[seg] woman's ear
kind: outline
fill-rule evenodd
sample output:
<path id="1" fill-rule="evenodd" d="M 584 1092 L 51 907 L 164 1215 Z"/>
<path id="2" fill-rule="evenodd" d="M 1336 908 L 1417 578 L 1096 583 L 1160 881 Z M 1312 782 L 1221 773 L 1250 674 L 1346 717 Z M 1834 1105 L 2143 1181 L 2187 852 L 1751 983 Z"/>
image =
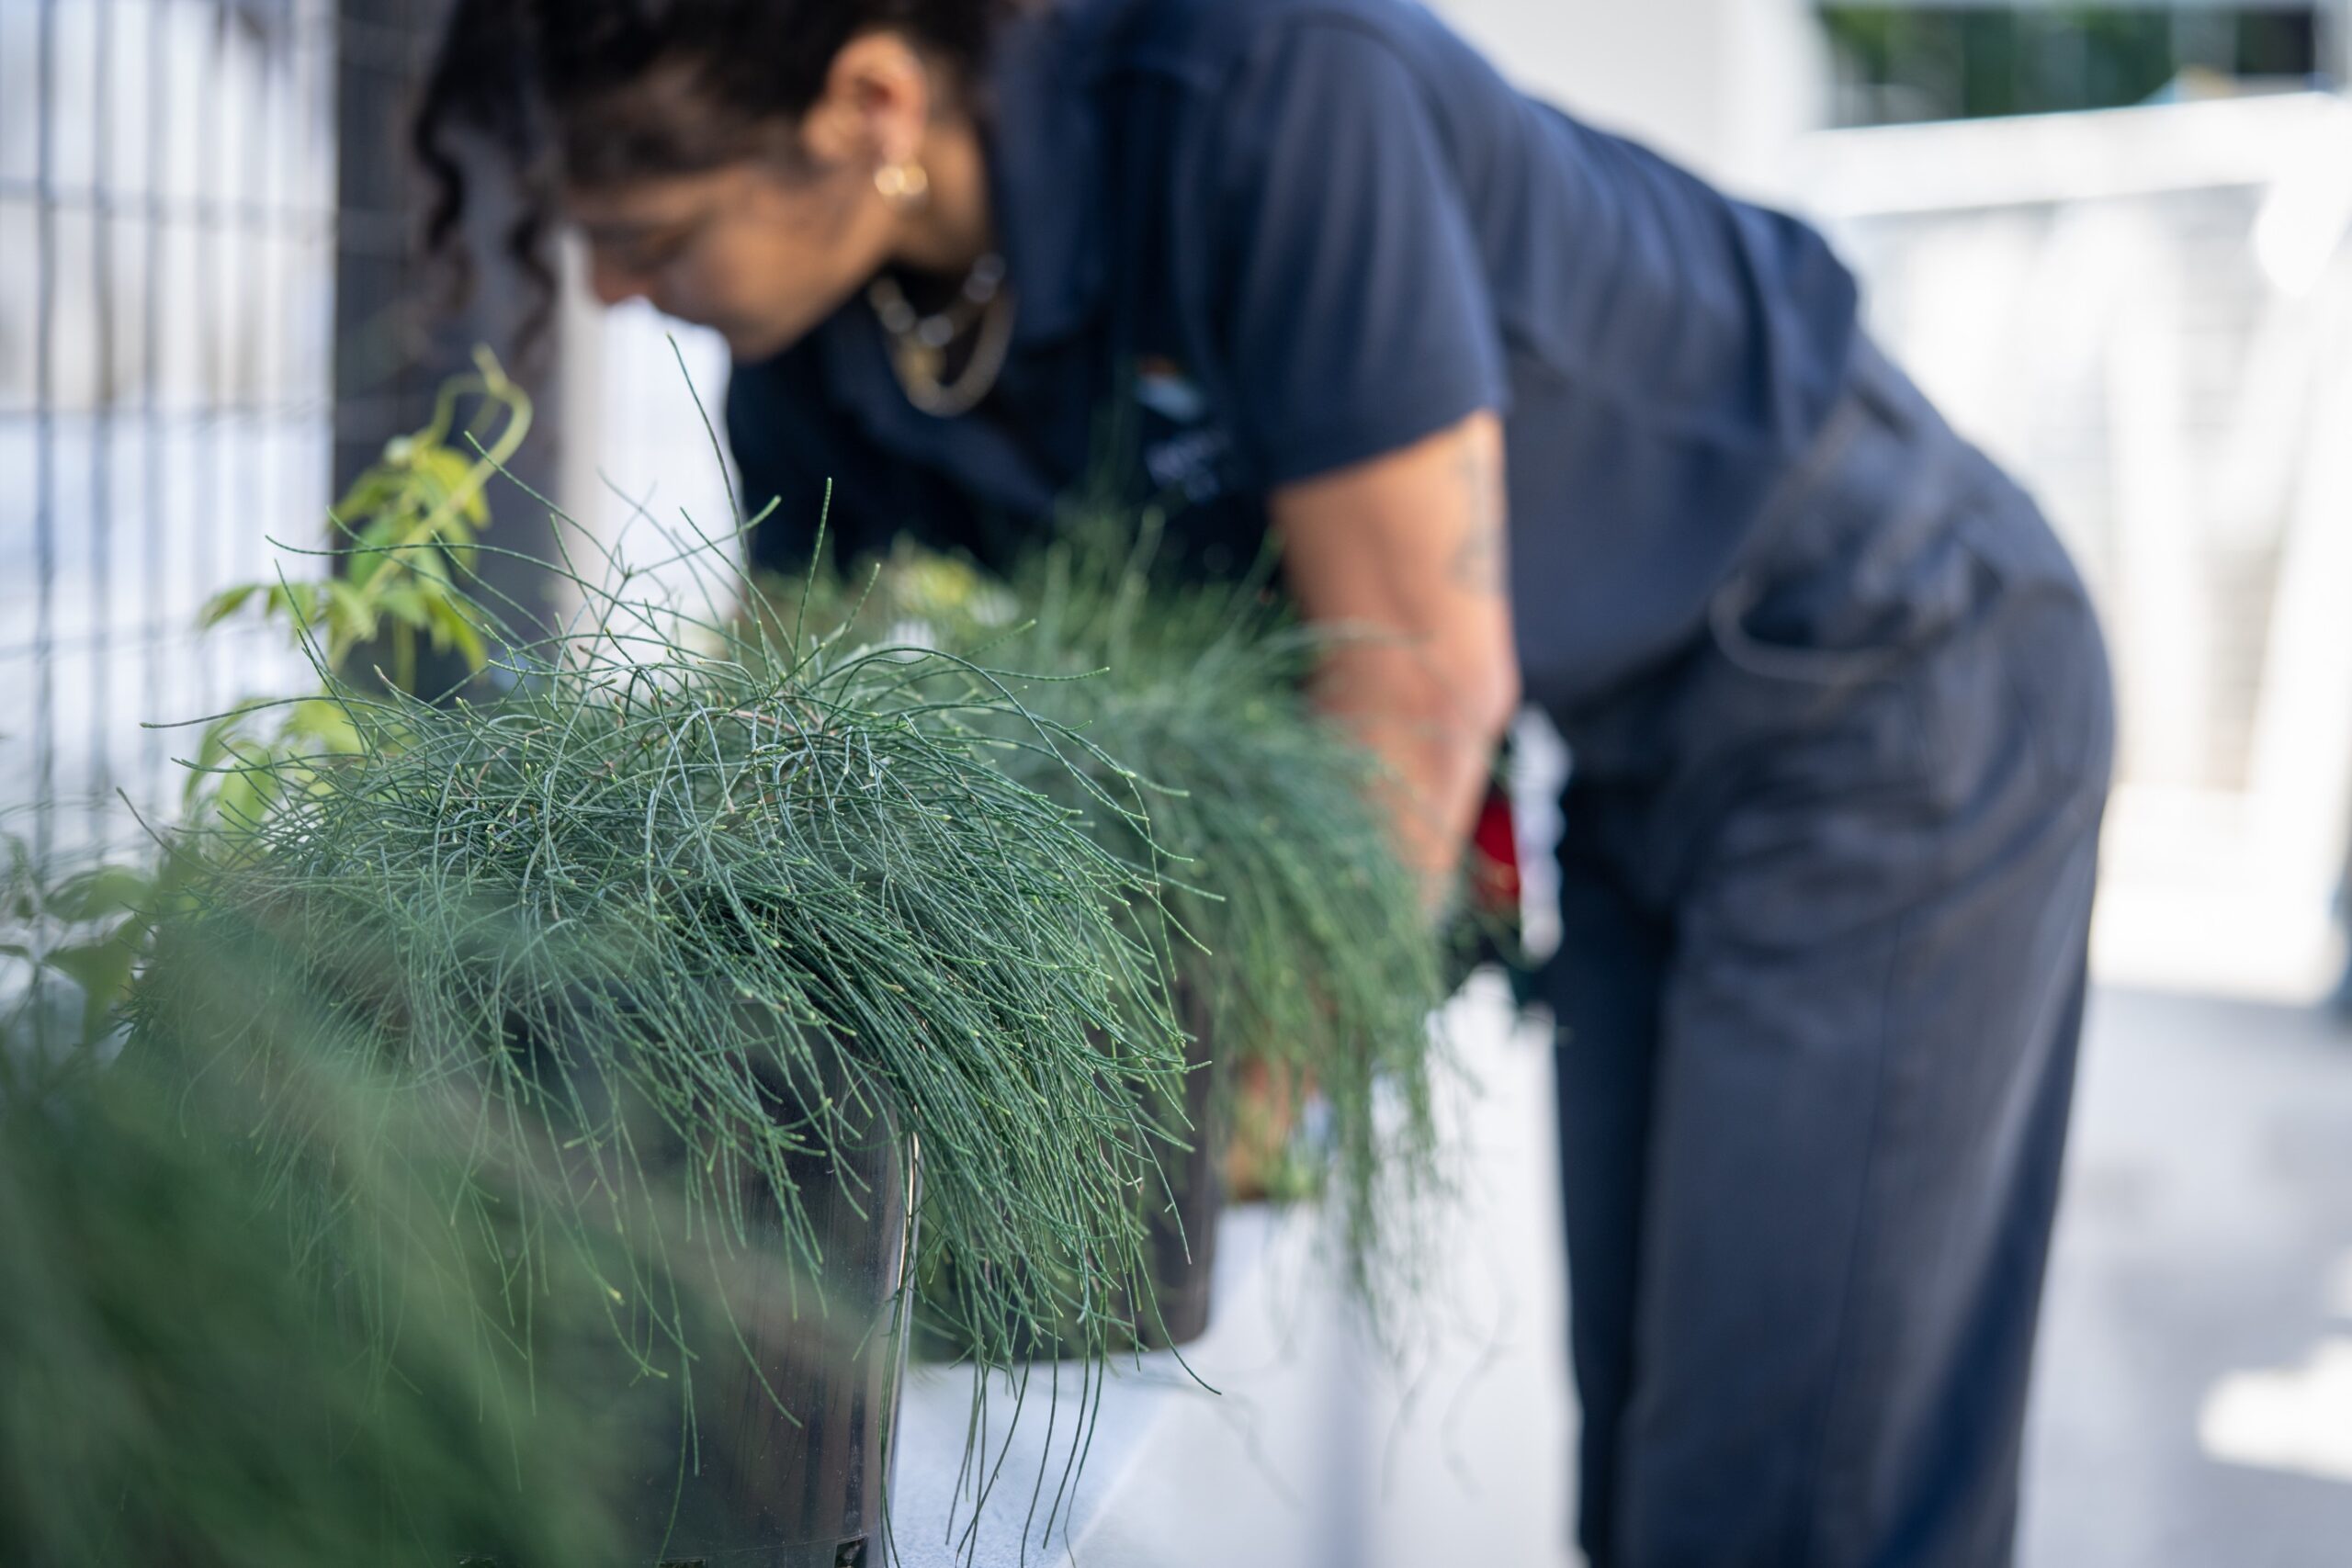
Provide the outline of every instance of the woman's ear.
<path id="1" fill-rule="evenodd" d="M 935 106 L 929 63 L 904 34 L 884 30 L 859 34 L 842 47 L 829 68 L 823 91 L 804 119 L 801 141 L 809 157 L 821 166 L 848 164 L 875 168 L 905 163 L 917 157 Z"/>

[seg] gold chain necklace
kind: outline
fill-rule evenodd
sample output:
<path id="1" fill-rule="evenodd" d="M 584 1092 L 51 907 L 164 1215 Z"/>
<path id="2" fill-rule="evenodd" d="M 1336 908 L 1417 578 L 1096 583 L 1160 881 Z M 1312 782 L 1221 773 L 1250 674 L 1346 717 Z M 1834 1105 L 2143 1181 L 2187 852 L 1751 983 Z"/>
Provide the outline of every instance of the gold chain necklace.
<path id="1" fill-rule="evenodd" d="M 925 316 L 916 311 L 896 280 L 886 274 L 875 278 L 866 296 L 883 329 L 893 370 L 910 401 L 922 412 L 943 419 L 960 416 L 977 407 L 993 388 L 1009 355 L 1014 311 L 1001 257 L 992 253 L 976 262 L 955 299 L 945 310 Z M 978 335 L 963 372 L 949 382 L 944 375 L 948 349 L 977 324 Z"/>

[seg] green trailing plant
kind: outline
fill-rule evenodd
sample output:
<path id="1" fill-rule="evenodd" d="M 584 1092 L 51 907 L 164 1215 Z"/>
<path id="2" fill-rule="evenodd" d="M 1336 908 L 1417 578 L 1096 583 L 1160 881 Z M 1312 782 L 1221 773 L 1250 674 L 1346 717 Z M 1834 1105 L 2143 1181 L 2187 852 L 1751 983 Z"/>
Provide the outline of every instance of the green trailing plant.
<path id="1" fill-rule="evenodd" d="M 1152 1186 L 1182 1068 L 1148 858 L 1108 853 L 1069 802 L 1145 823 L 1091 778 L 1120 776 L 1086 739 L 1034 713 L 976 665 L 917 649 L 840 649 L 775 618 L 743 631 L 630 594 L 631 574 L 574 579 L 590 607 L 577 623 L 515 633 L 469 593 L 481 476 L 503 453 L 481 442 L 462 475 L 447 458 L 447 398 L 434 434 L 387 455 L 404 478 L 359 493 L 377 513 L 347 533 L 328 586 L 257 591 L 264 612 L 286 619 L 320 677 L 319 694 L 228 716 L 196 761 L 198 813 L 167 838 L 159 871 L 40 896 L 28 919 L 47 931 L 31 961 L 65 975 L 83 945 L 110 949 L 87 976 L 93 1025 L 135 972 L 128 1055 L 150 1076 L 103 1084 L 263 1083 L 228 1175 L 210 1185 L 162 1149 L 125 1156 L 227 1213 L 257 1179 L 288 1226 L 284 1251 L 220 1253 L 258 1321 L 292 1335 L 306 1322 L 260 1294 L 292 1277 L 331 1295 L 327 1316 L 382 1386 L 431 1383 L 420 1420 L 439 1420 L 449 1388 L 615 1383 L 567 1327 L 596 1311 L 627 1375 L 671 1398 L 680 1473 L 698 1463 L 695 1419 L 714 1389 L 757 1383 L 747 1312 L 768 1312 L 775 1292 L 741 1283 L 775 1264 L 788 1299 L 824 1288 L 827 1233 L 811 1215 L 886 1127 L 921 1151 L 923 1248 L 973 1284 L 934 1325 L 983 1367 L 1003 1364 L 1046 1324 L 1099 1360 L 1149 1271 L 1136 1195 Z M 454 646 L 492 671 L 482 698 L 434 701 L 342 668 L 385 625 Z M 436 1305 L 494 1351 L 495 1370 L 409 1369 L 411 1273 L 443 1283 Z M 184 1426 L 96 1438 L 81 1479 L 137 1482 L 140 1445 L 179 1441 Z M 437 1176 L 387 1232 L 362 1184 L 424 1162 Z M 184 1499 L 160 1470 L 125 1494 L 168 1525 Z M 303 1085 L 350 1074 L 369 1095 L 331 1115 Z M 44 1246 L 76 1222 L 27 1203 L 16 1217 Z M 360 1409 L 341 1387 L 316 1391 L 341 1420 Z M 441 1516 L 417 1517 L 411 1540 L 447 1541 Z M 780 1235 L 755 1235 L 754 1197 L 779 1216 Z M 196 1367 L 192 1405 L 226 1395 Z M 1060 771 L 1073 787 L 1052 795 L 1023 781 Z M 310 1561 L 375 1560 L 315 1542 Z"/>
<path id="2" fill-rule="evenodd" d="M 582 1204 L 580 1122 L 556 1110 L 502 1124 L 477 1078 L 388 1072 L 356 1030 L 349 998 L 380 953 L 346 951 L 335 987 L 309 985 L 300 953 L 265 920 L 164 921 L 129 1044 L 105 1054 L 30 1050 L 19 1010 L 0 1029 L 0 1238 L 10 1269 L 0 1301 L 0 1556 L 12 1562 L 171 1562 L 200 1568 L 500 1564 L 504 1568 L 647 1568 L 675 1529 L 748 1529 L 762 1499 L 799 1495 L 815 1456 L 776 1402 L 837 1384 L 874 1403 L 882 1375 L 867 1345 L 876 1279 L 842 1290 L 777 1250 L 740 1245 L 687 1210 L 687 1184 L 649 1162 L 642 1183 L 607 1185 Z M 820 1209 L 833 1246 L 854 1251 L 869 1227 L 853 1199 Z M 661 1131 L 640 1105 L 625 1121 L 641 1151 Z"/>
<path id="3" fill-rule="evenodd" d="M 261 818 L 198 827 L 175 844 L 188 864 L 146 991 L 165 999 L 219 931 L 266 931 L 271 967 L 262 990 L 322 997 L 368 1066 L 402 1085 L 464 1084 L 502 1144 L 563 1127 L 566 1180 L 520 1228 L 544 1245 L 582 1234 L 591 1214 L 662 1197 L 661 1235 L 746 1244 L 741 1193 L 771 1192 L 784 1214 L 783 1247 L 811 1278 L 826 1269 L 803 1184 L 809 1155 L 850 1148 L 885 1114 L 921 1153 L 922 1248 L 976 1285 L 935 1327 L 982 1366 L 1001 1364 L 1049 1322 L 1099 1358 L 1149 1268 L 1134 1195 L 1159 1179 L 1153 1154 L 1182 1058 L 1153 942 L 1155 882 L 1085 833 L 1072 808 L 997 765 L 1006 747 L 1080 781 L 1091 744 L 1032 713 L 972 665 L 915 649 L 839 651 L 774 621 L 735 633 L 628 594 L 577 578 L 592 607 L 579 624 L 534 638 L 504 635 L 506 694 L 487 705 L 362 692 L 322 667 L 357 746 L 331 756 L 249 756 Z M 665 1311 L 658 1274 L 613 1281 L 639 1313 L 650 1367 L 725 1366 L 728 1347 Z M 135 1036 L 196 1056 L 252 1027 L 218 1015 L 190 1041 L 187 1010 L 158 1000 Z M 691 1152 L 656 1176 L 642 1156 L 647 1125 Z"/>
<path id="4" fill-rule="evenodd" d="M 418 1072 L 415 1057 L 387 1056 L 362 999 L 403 989 L 399 955 L 356 934 L 323 966 L 316 933 L 238 904 L 163 922 L 122 1069 L 209 1111 L 192 1130 L 216 1147 L 232 1140 L 281 1236 L 276 1261 L 330 1307 L 343 1358 L 433 1417 L 487 1428 L 445 1448 L 477 1468 L 482 1446 L 501 1449 L 474 1490 L 501 1506 L 408 1520 L 419 1562 L 634 1567 L 700 1554 L 671 1546 L 777 1547 L 797 1523 L 831 1554 L 844 1500 L 870 1503 L 857 1471 L 884 1474 L 877 1443 L 840 1430 L 852 1407 L 886 1409 L 906 1215 L 887 1131 L 849 1149 L 806 1138 L 787 1160 L 805 1223 L 826 1244 L 820 1266 L 778 1245 L 775 1194 L 747 1170 L 733 1187 L 704 1160 L 710 1137 L 680 1135 L 659 1107 L 582 1058 L 512 1041 L 512 1061 L 532 1092 L 521 1104 L 479 1071 Z M 567 1523 L 570 1545 L 546 1551 L 532 1532 L 542 1514 Z M 345 1490 L 364 1497 L 374 1480 L 365 1468 Z M 379 1393 L 394 1424 L 407 1408 Z M 298 1371 L 295 1397 L 318 1398 Z"/>
<path id="5" fill-rule="evenodd" d="M 1159 581 L 1149 569 L 1149 547 L 1088 525 L 999 581 L 962 562 L 908 548 L 853 578 L 768 585 L 770 604 L 792 604 L 811 594 L 842 645 L 920 634 L 994 670 L 1026 708 L 1088 741 L 1076 774 L 1031 747 L 1009 746 L 1000 759 L 1008 774 L 1080 810 L 1105 851 L 1148 872 L 1169 919 L 1148 929 L 1221 1070 L 1253 1063 L 1274 1079 L 1273 1101 L 1317 1097 L 1325 1114 L 1289 1145 L 1288 1190 L 1328 1190 L 1341 1213 L 1349 1268 L 1368 1299 L 1377 1294 L 1375 1275 L 1410 1266 L 1414 1247 L 1394 1232 L 1414 1187 L 1433 1179 L 1431 1013 L 1444 995 L 1440 947 L 1379 812 L 1374 760 L 1310 705 L 1306 685 L 1329 638 L 1297 623 L 1260 576 L 1227 585 Z"/>

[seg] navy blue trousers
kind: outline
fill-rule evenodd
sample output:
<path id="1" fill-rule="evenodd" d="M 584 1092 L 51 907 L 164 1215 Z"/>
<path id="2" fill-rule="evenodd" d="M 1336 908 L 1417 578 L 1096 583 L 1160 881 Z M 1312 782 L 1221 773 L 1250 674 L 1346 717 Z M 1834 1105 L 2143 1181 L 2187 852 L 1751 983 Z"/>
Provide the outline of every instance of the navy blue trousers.
<path id="1" fill-rule="evenodd" d="M 1558 1091 L 1576 1370 L 1583 1410 L 1579 1538 L 1595 1567 L 1974 1568 L 2010 1561 L 2023 1411 L 2080 1031 L 2096 841 L 2110 768 L 2112 708 L 2099 634 L 2077 578 L 2032 502 L 1949 430 L 1900 376 L 1868 350 L 1852 393 L 1686 653 L 1590 710 L 1562 716 L 1575 761 L 1561 852 L 1564 946 L 1539 983 L 1559 1022 Z"/>

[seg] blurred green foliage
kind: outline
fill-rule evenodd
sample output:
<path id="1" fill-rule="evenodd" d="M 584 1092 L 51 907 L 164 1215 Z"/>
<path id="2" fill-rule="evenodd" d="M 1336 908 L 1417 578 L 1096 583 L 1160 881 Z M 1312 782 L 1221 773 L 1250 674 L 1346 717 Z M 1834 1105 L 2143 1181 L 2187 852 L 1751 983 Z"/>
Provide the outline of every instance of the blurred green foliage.
<path id="1" fill-rule="evenodd" d="M 2315 25 L 2310 10 L 2233 13 L 2221 8 L 2065 4 L 2007 6 L 1830 4 L 1819 10 L 1848 92 L 1841 118 L 1848 122 L 1965 118 L 2122 107 L 2148 100 L 2187 72 L 2199 72 L 2223 77 L 2298 77 L 2315 70 Z"/>
<path id="2" fill-rule="evenodd" d="M 594 1425 L 567 1350 L 605 1342 L 593 1274 L 575 1253 L 548 1257 L 543 1277 L 516 1278 L 512 1222 L 458 1125 L 428 1125 L 416 1095 L 402 1095 L 333 1052 L 213 1053 L 195 1064 L 131 1048 L 117 1059 L 30 1052 L 11 1018 L 0 1025 L 0 1561 L 29 1564 L 174 1564 L 180 1568 L 424 1568 L 483 1550 L 518 1564 L 610 1565 L 616 1445 Z M 250 997 L 249 975 L 225 968 L 211 980 Z"/>

